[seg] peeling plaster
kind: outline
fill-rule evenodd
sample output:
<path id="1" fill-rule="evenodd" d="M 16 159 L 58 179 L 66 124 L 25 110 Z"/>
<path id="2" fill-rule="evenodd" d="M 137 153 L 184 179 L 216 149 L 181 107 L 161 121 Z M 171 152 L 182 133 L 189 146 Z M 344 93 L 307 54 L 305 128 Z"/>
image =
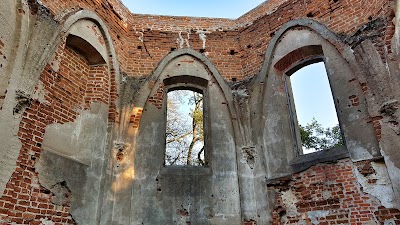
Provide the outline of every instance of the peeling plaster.
<path id="1" fill-rule="evenodd" d="M 59 62 L 60 63 L 58 60 L 53 60 L 50 64 L 50 66 L 54 72 L 58 72 L 60 68 Z"/>
<path id="2" fill-rule="evenodd" d="M 374 157 L 368 152 L 368 149 L 363 148 L 360 142 L 359 141 L 351 140 L 346 140 L 346 144 L 349 150 L 350 149 L 351 149 L 350 154 L 352 159 L 370 159 Z"/>
<path id="3" fill-rule="evenodd" d="M 384 225 L 395 225 L 396 223 L 394 219 L 389 219 L 391 220 L 386 220 L 384 221 Z"/>
<path id="4" fill-rule="evenodd" d="M 40 219 L 41 223 L 40 225 L 54 225 L 55 223 L 54 222 L 50 220 L 46 217 L 47 218 L 42 218 Z"/>
<path id="5" fill-rule="evenodd" d="M 138 38 L 143 44 L 144 40 L 144 33 L 142 32 L 138 32 L 141 36 L 138 37 Z"/>
<path id="6" fill-rule="evenodd" d="M 358 182 L 363 188 L 363 192 L 373 196 L 378 199 L 383 206 L 387 208 L 393 208 L 394 206 L 393 200 L 394 196 L 393 190 L 391 186 L 391 183 L 385 164 L 383 163 L 370 162 L 372 166 L 375 171 L 375 173 L 364 176 L 358 171 L 357 167 L 353 167 L 354 174 L 355 174 Z"/>
<path id="7" fill-rule="evenodd" d="M 190 42 L 189 44 L 190 34 L 191 34 L 189 30 L 187 33 L 187 38 L 184 38 L 182 34 L 183 31 L 179 31 L 178 36 L 177 40 L 176 38 L 176 43 L 178 44 L 180 48 L 184 48 L 184 44 L 186 43 L 186 47 L 189 48 L 190 48 Z"/>
<path id="8" fill-rule="evenodd" d="M 308 212 L 308 218 L 311 220 L 312 224 L 316 225 L 320 224 L 319 219 L 322 218 L 326 218 L 329 214 L 331 212 L 327 211 L 322 211 L 322 210 L 320 211 L 312 211 Z"/>
<path id="9" fill-rule="evenodd" d="M 286 217 L 295 217 L 297 214 L 298 213 L 296 203 L 299 202 L 299 201 L 296 196 L 293 192 L 292 190 L 289 190 L 281 193 L 283 194 L 281 195 L 283 203 L 285 204 L 287 212 L 285 216 Z"/>
<path id="10" fill-rule="evenodd" d="M 206 47 L 206 32 L 201 30 L 196 31 L 197 34 L 199 34 L 200 41 L 201 39 L 203 43 L 202 45 L 202 48 L 205 49 Z"/>
<path id="11" fill-rule="evenodd" d="M 39 101 L 41 103 L 45 104 L 49 104 L 49 102 L 44 97 L 48 95 L 48 91 L 44 88 L 43 82 L 39 80 L 35 90 L 32 96 L 32 99 L 35 100 Z"/>

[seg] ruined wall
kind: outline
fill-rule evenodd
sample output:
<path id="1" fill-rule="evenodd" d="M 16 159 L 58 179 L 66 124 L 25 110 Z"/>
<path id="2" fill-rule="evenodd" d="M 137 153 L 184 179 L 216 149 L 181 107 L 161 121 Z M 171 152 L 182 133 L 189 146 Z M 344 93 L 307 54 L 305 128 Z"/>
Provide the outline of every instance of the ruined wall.
<path id="1" fill-rule="evenodd" d="M 128 24 L 130 23 L 131 19 L 129 10 L 118 0 L 102 0 L 101 2 L 93 0 L 87 1 L 76 1 L 72 0 L 62 1 L 57 1 L 45 0 L 41 3 L 50 11 L 50 13 L 54 16 L 56 20 L 62 20 L 66 17 L 72 13 L 83 9 L 88 10 L 94 12 L 102 18 L 106 25 L 115 46 L 115 50 L 118 56 L 118 59 L 120 64 L 121 70 L 125 70 L 127 65 L 127 58 L 126 45 L 129 44 L 129 40 L 127 39 L 128 29 Z"/>
<path id="2" fill-rule="evenodd" d="M 358 163 L 353 163 L 349 160 L 342 160 L 333 164 L 322 164 L 312 167 L 306 171 L 292 175 L 292 176 L 280 179 L 268 184 L 268 189 L 275 191 L 275 198 L 272 224 L 276 225 L 283 224 L 400 224 L 399 220 L 400 210 L 392 208 L 393 191 L 391 185 L 386 169 L 385 163 L 381 161 L 374 162 L 366 161 Z"/>
<path id="3" fill-rule="evenodd" d="M 1 199 L 3 207 L 2 212 L 2 221 L 12 223 L 27 224 L 36 221 L 44 221 L 51 220 L 54 222 L 61 222 L 73 224 L 73 220 L 69 215 L 70 192 L 65 193 L 64 199 L 58 205 L 53 202 L 53 195 L 51 191 L 41 186 L 35 166 L 36 162 L 40 157 L 41 149 L 46 126 L 53 123 L 64 123 L 72 121 L 77 117 L 78 112 L 72 109 L 80 106 L 83 98 L 79 89 L 86 89 L 87 76 L 88 72 L 88 64 L 80 57 L 70 49 L 63 49 L 64 45 L 55 56 L 56 60 L 61 63 L 62 67 L 54 70 L 54 65 L 48 64 L 40 78 L 40 82 L 36 90 L 38 99 L 32 99 L 22 93 L 19 107 L 15 108 L 15 113 L 23 113 L 19 131 L 19 138 L 23 144 L 21 150 L 17 163 L 17 168 L 7 185 L 5 192 Z M 70 61 L 70 64 L 63 62 L 66 60 Z M 25 112 L 21 111 L 26 107 Z M 75 81 L 73 84 L 71 80 Z"/>
<path id="4" fill-rule="evenodd" d="M 45 52 L 52 56 L 40 74 L 36 75 L 33 69 L 31 76 L 38 76 L 38 80 L 32 81 L 36 84 L 31 95 L 26 89 L 15 91 L 15 105 L 3 113 L 11 114 L 13 118 L 10 122 L 19 123 L 16 137 L 21 144 L 18 159 L 14 161 L 15 169 L 11 170 L 12 174 L 7 183 L 0 199 L 0 220 L 2 224 L 87 224 L 94 223 L 97 219 L 97 205 L 100 193 L 100 185 L 103 169 L 107 131 L 110 125 L 107 120 L 115 121 L 115 107 L 116 91 L 115 74 L 111 73 L 112 63 L 105 63 L 113 57 L 106 52 L 104 64 L 91 65 L 90 60 L 84 56 L 83 49 L 73 49 L 68 45 L 67 36 L 64 36 L 55 53 Z M 100 29 L 94 30 L 90 27 L 83 27 L 95 33 Z M 93 41 L 106 40 L 95 37 Z M 80 32 L 81 37 L 85 37 L 85 33 Z"/>
<path id="5" fill-rule="evenodd" d="M 293 19 L 308 18 L 313 19 L 320 22 L 326 26 L 332 31 L 338 35 L 351 36 L 361 27 L 365 24 L 371 21 L 381 17 L 386 21 L 386 16 L 390 11 L 390 1 L 359 1 L 343 0 L 335 1 L 331 0 L 315 1 L 290 0 L 286 1 L 280 1 L 282 4 L 276 4 L 277 1 L 270 2 L 276 6 L 268 11 L 266 15 L 254 21 L 252 25 L 242 29 L 239 36 L 240 44 L 240 50 L 242 57 L 243 77 L 250 77 L 258 73 L 261 65 L 264 60 L 264 54 L 266 47 L 279 29 L 286 23 Z M 353 23 L 346 22 L 352 17 Z M 387 22 L 391 22 L 389 18 Z"/>
<path id="6" fill-rule="evenodd" d="M 292 1 L 269 1 L 262 4 L 250 12 L 235 20 L 229 19 L 221 19 L 165 16 L 130 14 L 125 7 L 117 2 L 105 1 L 99 5 L 93 2 L 81 2 L 67 1 L 60 4 L 44 1 L 42 3 L 56 15 L 64 15 L 68 12 L 81 8 L 90 9 L 102 16 L 108 25 L 117 50 L 122 70 L 130 76 L 147 76 L 154 70 L 158 62 L 170 52 L 176 49 L 189 47 L 207 55 L 214 63 L 226 79 L 234 81 L 253 76 L 260 71 L 264 56 L 264 52 L 275 32 L 284 24 L 291 20 L 299 18 L 312 18 L 324 24 L 334 32 L 344 37 L 351 36 L 361 27 L 370 21 L 390 15 L 391 1 L 369 1 L 368 3 L 347 1 L 318 1 L 320 2 L 291 0 Z M 389 47 L 390 37 L 379 43 L 381 48 L 385 44 Z M 349 16 L 355 19 L 354 23 L 346 23 Z M 390 17 L 385 21 L 390 24 Z M 364 10 L 354 10 L 360 7 Z M 107 13 L 109 10 L 112 14 Z"/>
<path id="7" fill-rule="evenodd" d="M 236 223 L 240 220 L 240 202 L 236 163 L 235 162 L 236 155 L 234 149 L 233 127 L 226 96 L 229 92 L 225 83 L 221 83 L 223 79 L 207 58 L 192 50 L 184 49 L 175 51 L 167 56 L 160 64 L 154 75 L 141 85 L 141 95 L 127 111 L 129 120 L 124 121 L 128 126 L 121 137 L 123 148 L 115 155 L 117 159 L 114 165 L 114 180 L 109 184 L 113 194 L 113 202 L 108 199 L 105 203 L 112 205 L 113 214 L 102 224 L 118 223 L 122 224 L 133 223 L 156 224 L 184 224 L 188 223 L 199 224 L 213 224 Z M 205 140 L 205 150 L 207 165 L 203 167 L 183 166 L 165 166 L 165 159 L 166 93 L 169 87 L 183 87 L 195 85 L 204 90 L 205 124 L 207 132 Z M 126 91 L 127 96 L 133 94 Z"/>
<path id="8" fill-rule="evenodd" d="M 393 1 L 311 0 L 270 0 L 236 20 L 142 15 L 133 15 L 117 0 L 17 1 L 4 0 L 0 4 L 1 29 L 0 38 L 0 79 L 6 81 L 0 84 L 0 145 L 0 224 L 129 224 L 134 222 L 148 224 L 178 223 L 207 224 L 336 224 L 341 223 L 398 224 L 400 191 L 399 164 L 399 107 L 398 24 Z M 321 44 L 326 60 L 336 98 L 338 111 L 344 111 L 341 117 L 348 143 L 347 148 L 317 153 L 313 156 L 301 157 L 292 147 L 286 96 L 281 80 L 292 65 L 276 66 L 277 62 L 296 49 L 313 44 Z M 163 166 L 165 123 L 164 78 L 187 75 L 204 78 L 210 91 L 210 168 L 168 168 Z M 76 45 L 66 46 L 65 39 L 70 32 L 84 39 L 105 62 L 93 64 Z M 62 26 L 77 14 L 84 19 L 73 30 Z M 292 44 L 279 47 L 280 37 L 291 36 Z M 112 64 L 117 61 L 124 76 L 119 87 L 119 69 Z M 304 59 L 295 50 L 292 58 Z M 319 23 L 321 28 L 316 29 L 309 24 Z M 284 30 L 292 25 L 291 33 Z M 116 56 L 110 46 L 115 45 Z"/>

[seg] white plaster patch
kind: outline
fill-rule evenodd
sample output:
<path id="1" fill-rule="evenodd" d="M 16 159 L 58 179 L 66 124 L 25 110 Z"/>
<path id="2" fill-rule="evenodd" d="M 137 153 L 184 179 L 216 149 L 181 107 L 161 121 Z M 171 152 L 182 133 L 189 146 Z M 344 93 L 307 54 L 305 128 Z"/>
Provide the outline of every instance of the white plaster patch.
<path id="1" fill-rule="evenodd" d="M 357 178 L 357 180 L 363 188 L 364 192 L 373 196 L 377 198 L 381 203 L 381 204 L 387 208 L 393 208 L 394 206 L 393 201 L 394 195 L 390 179 L 385 164 L 372 162 L 371 164 L 376 173 L 364 176 L 360 173 L 356 167 L 352 167 Z M 376 180 L 376 183 L 370 183 L 369 180 Z"/>
<path id="2" fill-rule="evenodd" d="M 197 30 L 199 31 L 195 32 L 199 34 L 200 41 L 201 39 L 203 43 L 202 48 L 205 49 L 206 47 L 206 32 L 201 30 Z"/>
<path id="3" fill-rule="evenodd" d="M 389 219 L 391 220 L 386 220 L 384 221 L 384 225 L 396 225 L 395 220 L 393 219 Z"/>
<path id="4" fill-rule="evenodd" d="M 323 191 L 322 193 L 323 199 L 328 199 L 332 197 L 332 192 L 330 191 Z"/>
<path id="5" fill-rule="evenodd" d="M 58 60 L 54 60 L 50 63 L 50 67 L 51 67 L 53 71 L 58 72 L 60 67 L 59 65 L 59 61 Z"/>
<path id="6" fill-rule="evenodd" d="M 308 218 L 311 220 L 312 224 L 316 225 L 320 224 L 319 219 L 324 218 L 325 218 L 329 215 L 329 211 L 325 211 L 321 210 L 322 211 L 312 211 L 308 212 Z"/>
<path id="7" fill-rule="evenodd" d="M 40 221 L 41 221 L 41 225 L 54 225 L 55 223 L 47 218 L 41 218 Z"/>
<path id="8" fill-rule="evenodd" d="M 249 97 L 249 93 L 248 95 L 247 90 L 243 89 L 239 89 L 237 90 L 232 90 L 233 95 L 241 97 Z"/>
<path id="9" fill-rule="evenodd" d="M 181 31 L 178 33 L 178 37 L 176 41 L 180 48 L 183 48 L 184 40 L 182 36 L 182 31 Z"/>
<path id="10" fill-rule="evenodd" d="M 190 36 L 190 32 L 191 31 L 187 32 L 187 38 L 185 38 L 182 36 L 182 32 L 184 31 L 179 31 L 177 40 L 176 41 L 176 42 L 179 46 L 180 48 L 184 48 L 184 44 L 186 43 L 186 47 L 189 48 L 190 48 L 190 44 L 189 42 Z"/>
<path id="11" fill-rule="evenodd" d="M 286 207 L 287 211 L 287 212 L 286 216 L 291 217 L 295 217 L 297 214 L 297 210 L 296 203 L 299 201 L 295 195 L 292 190 L 287 190 L 289 191 L 282 192 L 282 200 Z"/>
<path id="12" fill-rule="evenodd" d="M 144 42 L 144 33 L 143 32 L 139 32 L 140 35 L 142 35 L 137 38 L 142 42 Z"/>
<path id="13" fill-rule="evenodd" d="M 363 160 L 370 159 L 374 157 L 369 153 L 369 152 L 367 149 L 363 148 L 360 142 L 352 140 L 347 140 L 346 143 L 347 147 L 349 150 L 352 159 Z"/>
<path id="14" fill-rule="evenodd" d="M 43 84 L 39 79 L 38 85 L 37 85 L 35 90 L 32 96 L 32 99 L 37 100 L 41 103 L 48 104 L 50 103 L 45 99 L 45 97 L 48 93 L 47 89 L 46 91 Z"/>
<path id="15" fill-rule="evenodd" d="M 359 114 L 354 113 L 350 113 L 352 114 L 349 114 L 348 118 L 348 122 L 352 122 L 358 120 L 359 118 Z"/>

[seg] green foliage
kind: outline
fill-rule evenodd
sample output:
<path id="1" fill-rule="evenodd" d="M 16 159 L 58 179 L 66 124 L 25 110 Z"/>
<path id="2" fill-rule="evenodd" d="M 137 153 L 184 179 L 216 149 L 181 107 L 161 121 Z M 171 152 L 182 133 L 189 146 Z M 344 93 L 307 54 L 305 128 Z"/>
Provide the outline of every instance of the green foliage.
<path id="1" fill-rule="evenodd" d="M 300 134 L 303 147 L 307 149 L 314 149 L 318 151 L 334 147 L 343 145 L 344 143 L 339 125 L 329 128 L 323 128 L 321 124 L 319 124 L 314 118 L 311 123 L 308 124 L 304 127 L 299 124 L 300 130 Z"/>

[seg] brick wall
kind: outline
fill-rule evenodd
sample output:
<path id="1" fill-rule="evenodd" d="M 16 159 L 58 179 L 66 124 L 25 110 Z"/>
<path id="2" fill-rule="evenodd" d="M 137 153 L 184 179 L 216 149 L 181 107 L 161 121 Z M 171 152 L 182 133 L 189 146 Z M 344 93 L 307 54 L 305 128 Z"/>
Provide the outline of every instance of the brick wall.
<path id="1" fill-rule="evenodd" d="M 372 184 L 377 183 L 377 179 L 373 179 L 370 175 L 376 173 L 371 165 L 371 162 L 367 161 L 353 164 L 350 160 L 346 159 L 334 164 L 321 164 L 314 166 L 307 170 L 289 177 L 276 180 L 269 185 L 269 189 L 277 192 L 276 194 L 273 215 L 273 225 L 286 224 L 308 224 L 318 222 L 322 225 L 335 224 L 384 224 L 384 221 L 395 221 L 395 224 L 400 224 L 400 211 L 395 209 L 388 209 L 381 205 L 380 201 L 375 197 L 365 193 L 362 188 L 356 177 L 355 171 L 368 178 L 368 183 Z"/>
<path id="2" fill-rule="evenodd" d="M 114 43 L 122 71 L 126 72 L 129 76 L 148 76 L 167 54 L 182 47 L 190 47 L 208 56 L 224 77 L 230 81 L 238 80 L 258 73 L 264 60 L 266 48 L 277 30 L 288 21 L 299 18 L 311 18 L 317 20 L 342 37 L 350 37 L 365 24 L 378 18 L 383 17 L 388 26 L 382 31 L 384 35 L 375 40 L 375 45 L 383 56 L 386 46 L 390 54 L 389 44 L 395 30 L 391 21 L 394 15 L 389 8 L 392 1 L 372 0 L 368 1 L 342 0 L 271 0 L 236 20 L 222 19 L 133 15 L 117 0 L 88 0 L 84 1 L 70 0 L 57 1 L 41 0 L 53 15 L 62 15 L 82 8 L 96 12 L 106 24 Z M 47 65 L 40 78 L 41 85 L 36 90 L 44 95 L 44 99 L 30 99 L 22 104 L 21 108 L 27 107 L 26 111 L 16 110 L 16 114 L 23 112 L 18 135 L 22 144 L 21 152 L 16 163 L 17 168 L 14 172 L 0 200 L 0 224 L 38 224 L 49 219 L 57 224 L 74 224 L 69 212 L 69 205 L 68 201 L 59 206 L 52 202 L 52 193 L 41 186 L 34 165 L 41 153 L 41 147 L 46 126 L 53 123 L 65 123 L 75 121 L 80 109 L 88 109 L 91 101 L 99 101 L 110 105 L 109 121 L 115 121 L 118 116 L 115 103 L 117 97 L 114 70 L 108 71 L 107 66 L 90 66 L 85 59 L 71 49 L 61 45 L 57 52 L 53 61 Z M 320 224 L 336 224 L 346 221 L 351 224 L 360 224 L 364 221 L 373 220 L 381 223 L 385 220 L 392 219 L 399 223 L 399 211 L 392 209 L 387 209 L 369 195 L 364 193 L 354 176 L 354 168 L 360 168 L 359 164 L 353 165 L 348 159 L 335 164 L 326 164 L 315 166 L 308 170 L 272 184 L 269 188 L 281 192 L 276 197 L 274 213 L 274 224 L 283 224 L 284 219 L 293 225 L 305 218 L 310 220 L 308 212 L 329 211 L 328 215 L 322 219 Z M 372 118 L 376 134 L 380 138 L 380 118 Z M 138 127 L 138 120 L 142 112 L 138 111 L 132 118 L 133 125 Z M 155 95 L 153 104 L 157 107 L 161 107 L 157 101 L 160 96 Z M 298 201 L 291 205 L 287 205 L 290 198 Z M 351 98 L 352 104 L 358 104 L 355 98 Z M 3 45 L 0 39 L 0 56 Z M 244 224 L 256 224 L 253 220 Z M 55 69 L 57 64 L 61 65 L 59 69 Z M 292 209 L 295 213 L 287 215 Z"/>
<path id="3" fill-rule="evenodd" d="M 239 80 L 243 78 L 252 76 L 258 73 L 264 60 L 266 48 L 277 30 L 284 24 L 293 19 L 306 18 L 312 18 L 324 24 L 334 32 L 343 36 L 351 36 L 365 24 L 379 17 L 389 17 L 394 15 L 389 8 L 392 0 L 353 1 L 349 0 L 324 0 L 318 1 L 306 0 L 271 0 L 263 4 L 236 20 L 224 19 L 161 16 L 132 14 L 116 0 L 102 0 L 100 4 L 93 0 L 83 1 L 66 0 L 61 2 L 43 0 L 44 5 L 55 15 L 82 8 L 94 11 L 105 21 L 110 31 L 118 56 L 122 71 L 126 72 L 130 76 L 147 76 L 154 70 L 158 62 L 167 55 L 170 51 L 181 47 L 188 47 L 187 43 L 194 49 L 207 55 L 227 80 Z M 376 45 L 380 51 L 384 51 L 383 45 L 388 46 L 394 29 L 389 22 L 384 36 Z M 205 49 L 203 49 L 203 41 L 200 37 L 200 32 L 206 35 Z M 183 37 L 183 46 L 179 43 Z M 351 17 L 353 22 L 348 22 Z M 231 51 L 235 52 L 232 57 Z"/>
<path id="4" fill-rule="evenodd" d="M 53 193 L 41 186 L 35 167 L 35 164 L 41 155 L 43 138 L 46 126 L 55 123 L 63 124 L 69 122 L 73 122 L 79 114 L 80 110 L 89 108 L 90 102 L 97 101 L 107 104 L 116 99 L 115 92 L 115 82 L 110 86 L 107 66 L 90 66 L 85 58 L 63 44 L 59 48 L 54 58 L 45 68 L 40 77 L 40 84 L 37 88 L 35 96 L 43 96 L 37 99 L 30 99 L 26 105 L 27 109 L 23 112 L 18 134 L 22 147 L 16 165 L 16 169 L 9 181 L 3 194 L 0 199 L 0 224 L 42 224 L 47 221 L 52 221 L 55 225 L 68 224 L 75 224 L 69 212 L 69 199 L 70 195 L 66 195 L 66 200 L 61 204 L 53 202 Z M 110 114 L 115 112 L 115 103 L 110 109 Z M 113 86 L 112 98 L 109 93 Z"/>
<path id="5" fill-rule="evenodd" d="M 128 43 L 128 26 L 131 22 L 131 18 L 127 16 L 131 14 L 128 9 L 121 4 L 119 0 L 100 0 L 102 1 L 94 0 L 83 1 L 71 0 L 56 1 L 52 0 L 42 0 L 43 5 L 48 8 L 51 14 L 58 17 L 66 15 L 68 13 L 83 9 L 89 10 L 95 12 L 103 21 L 106 25 L 108 29 L 116 51 L 121 68 L 124 72 L 127 62 L 126 57 L 127 50 L 126 52 L 125 48 Z"/>
<path id="6" fill-rule="evenodd" d="M 346 36 L 351 36 L 366 23 L 379 17 L 384 17 L 389 11 L 390 1 L 373 0 L 371 1 L 335 0 L 325 0 L 315 1 L 309 0 L 305 1 L 301 0 L 286 0 L 282 5 L 276 6 L 273 12 L 260 18 L 250 26 L 241 31 L 239 36 L 240 40 L 240 48 L 242 52 L 242 56 L 243 76 L 248 77 L 257 74 L 263 61 L 266 47 L 274 36 L 276 31 L 280 29 L 282 25 L 294 19 L 309 18 L 316 20 L 327 26 L 332 31 L 338 34 Z M 271 4 L 276 4 L 274 0 Z"/>

